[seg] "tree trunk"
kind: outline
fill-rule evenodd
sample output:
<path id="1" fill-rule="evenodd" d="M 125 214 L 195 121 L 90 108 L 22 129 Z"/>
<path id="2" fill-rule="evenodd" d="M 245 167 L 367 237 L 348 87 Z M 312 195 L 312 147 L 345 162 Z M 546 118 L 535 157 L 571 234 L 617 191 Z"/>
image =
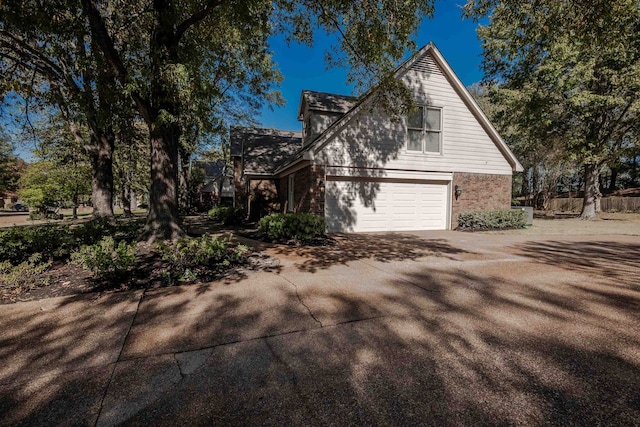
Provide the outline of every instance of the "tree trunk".
<path id="1" fill-rule="evenodd" d="M 132 216 L 131 207 L 130 192 L 131 194 L 130 185 L 130 180 L 129 173 L 124 172 L 120 175 L 121 179 L 121 197 L 123 210 L 123 214 L 126 218 Z"/>
<path id="2" fill-rule="evenodd" d="M 608 189 L 611 191 L 616 191 L 617 187 L 616 183 L 618 174 L 618 169 L 616 168 L 611 168 L 611 173 L 609 185 Z"/>
<path id="3" fill-rule="evenodd" d="M 143 238 L 149 242 L 160 240 L 175 240 L 184 234 L 179 223 L 178 198 L 178 160 L 179 130 L 176 125 L 152 126 L 150 135 L 151 145 L 151 162 L 150 166 L 151 180 L 148 217 Z"/>
<path id="4" fill-rule="evenodd" d="M 180 156 L 180 162 L 179 183 L 180 183 L 178 192 L 179 194 L 179 206 L 182 211 L 186 215 L 188 215 L 191 207 L 191 193 L 190 189 L 189 172 L 189 157 L 186 153 L 182 152 Z"/>
<path id="5" fill-rule="evenodd" d="M 582 211 L 581 210 L 580 218 L 586 220 L 597 219 L 596 210 L 596 202 L 599 192 L 598 185 L 599 167 L 595 164 L 585 164 L 584 181 L 584 195 Z"/>
<path id="6" fill-rule="evenodd" d="M 93 217 L 113 217 L 113 152 L 115 144 L 115 137 L 112 132 L 106 132 L 101 135 L 92 135 L 93 145 L 87 149 L 92 167 L 92 191 Z"/>
<path id="7" fill-rule="evenodd" d="M 73 213 L 72 218 L 74 219 L 78 219 L 78 214 L 77 216 L 78 208 L 78 204 L 79 206 L 78 199 L 79 201 L 79 196 L 77 192 L 74 192 L 72 200 L 73 204 Z"/>

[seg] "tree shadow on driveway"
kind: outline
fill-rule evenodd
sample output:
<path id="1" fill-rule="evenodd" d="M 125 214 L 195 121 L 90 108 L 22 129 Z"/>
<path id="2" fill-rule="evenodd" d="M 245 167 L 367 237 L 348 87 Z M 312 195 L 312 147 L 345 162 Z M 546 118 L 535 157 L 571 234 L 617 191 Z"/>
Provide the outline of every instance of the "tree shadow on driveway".
<path id="1" fill-rule="evenodd" d="M 529 241 L 515 246 L 514 248 L 517 254 L 524 255 L 537 262 L 577 272 L 600 275 L 616 281 L 617 286 L 640 290 L 640 244 L 636 243 L 608 241 Z"/>
<path id="2" fill-rule="evenodd" d="M 442 257 L 455 260 L 456 255 L 468 252 L 452 245 L 445 239 L 439 238 L 422 238 L 407 234 L 395 233 L 382 233 L 378 234 L 333 234 L 334 244 L 322 246 L 292 246 L 278 245 L 274 250 L 275 255 L 302 258 L 295 264 L 300 271 L 312 273 L 322 269 L 327 269 L 335 265 L 346 265 L 350 262 L 367 259 L 385 263 L 397 261 L 414 260 L 429 256 Z"/>
<path id="3" fill-rule="evenodd" d="M 32 303 L 30 311 L 11 306 L 0 319 L 0 355 L 6 362 L 0 373 L 0 419 L 10 425 L 94 424 L 100 410 L 100 425 L 251 425 L 262 424 L 350 425 L 635 425 L 640 417 L 640 342 L 639 293 L 610 279 L 611 272 L 621 274 L 631 267 L 629 255 L 617 257 L 634 245 L 605 245 L 607 257 L 592 259 L 593 266 L 576 268 L 572 261 L 577 255 L 567 249 L 552 260 L 544 248 L 562 249 L 561 242 L 526 242 L 517 246 L 535 271 L 537 280 L 527 280 L 515 270 L 503 277 L 477 264 L 453 267 L 422 264 L 400 277 L 380 276 L 381 286 L 370 286 L 368 298 L 334 287 L 312 288 L 325 299 L 335 299 L 335 304 L 319 304 L 275 273 L 260 273 L 260 280 L 212 283 L 206 290 L 188 286 L 148 291 L 140 302 L 140 293 L 124 293 Z M 415 246 L 405 249 L 406 259 L 420 258 L 425 240 L 416 238 Z M 309 314 L 321 319 L 350 319 L 322 327 Z M 385 249 L 380 260 L 402 259 Z M 443 256 L 455 258 L 461 255 L 454 247 Z M 354 256 L 335 254 L 347 264 Z M 598 271 L 600 262 L 609 265 L 610 271 Z M 542 244 L 540 256 L 532 249 Z"/>

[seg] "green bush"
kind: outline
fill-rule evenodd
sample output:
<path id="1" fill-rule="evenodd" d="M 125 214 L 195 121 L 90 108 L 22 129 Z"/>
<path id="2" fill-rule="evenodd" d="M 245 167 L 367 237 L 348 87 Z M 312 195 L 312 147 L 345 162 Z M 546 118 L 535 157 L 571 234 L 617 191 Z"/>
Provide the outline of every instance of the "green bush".
<path id="1" fill-rule="evenodd" d="M 258 227 L 258 232 L 261 237 L 274 241 L 286 241 L 294 239 L 303 242 L 307 242 L 325 236 L 325 222 L 324 217 L 315 214 L 307 213 L 288 213 L 284 214 L 278 213 L 269 215 L 259 220 Z"/>
<path id="2" fill-rule="evenodd" d="M 212 208 L 208 213 L 208 215 L 212 220 L 221 222 L 225 225 L 238 225 L 242 223 L 244 215 L 243 209 L 238 207 L 230 207 L 223 206 Z"/>
<path id="3" fill-rule="evenodd" d="M 156 245 L 164 260 L 170 262 L 170 277 L 177 276 L 178 280 L 184 281 L 193 280 L 197 277 L 205 277 L 209 274 L 231 265 L 241 263 L 249 249 L 246 245 L 231 246 L 229 239 L 223 239 L 206 234 L 198 238 L 183 238 L 175 242 L 161 242 Z"/>
<path id="4" fill-rule="evenodd" d="M 517 209 L 510 210 L 480 211 L 469 211 L 460 213 L 458 219 L 458 229 L 471 231 L 480 230 L 496 230 L 520 228 L 524 228 L 526 221 L 526 215 L 525 211 Z"/>
<path id="5" fill-rule="evenodd" d="M 112 279 L 122 277 L 131 271 L 135 265 L 135 244 L 129 244 L 124 241 L 117 243 L 110 235 L 103 238 L 94 245 L 85 245 L 81 247 L 79 251 L 72 253 L 71 258 L 71 262 L 91 271 L 96 277 L 104 279 Z"/>
<path id="6" fill-rule="evenodd" d="M 0 260 L 5 260 L 10 261 L 14 266 L 27 260 L 34 254 L 39 253 L 43 258 L 48 259 L 55 257 L 64 257 L 69 253 L 72 242 L 69 237 L 69 228 L 65 225 L 47 225 L 15 227 L 6 231 L 0 232 Z"/>
<path id="7" fill-rule="evenodd" d="M 0 262 L 0 283 L 11 288 L 19 288 L 23 286 L 35 287 L 36 286 L 48 284 L 48 278 L 41 277 L 41 274 L 48 270 L 52 264 L 51 260 L 43 261 L 43 256 L 39 253 L 33 253 L 26 261 L 14 266 L 8 261 Z"/>
<path id="8" fill-rule="evenodd" d="M 122 219 L 116 220 L 105 218 L 98 218 L 83 223 L 76 226 L 71 229 L 72 235 L 74 240 L 78 246 L 83 245 L 92 245 L 100 241 L 104 236 L 112 236 L 116 242 L 122 241 L 131 242 L 137 239 L 141 232 L 145 219 Z"/>

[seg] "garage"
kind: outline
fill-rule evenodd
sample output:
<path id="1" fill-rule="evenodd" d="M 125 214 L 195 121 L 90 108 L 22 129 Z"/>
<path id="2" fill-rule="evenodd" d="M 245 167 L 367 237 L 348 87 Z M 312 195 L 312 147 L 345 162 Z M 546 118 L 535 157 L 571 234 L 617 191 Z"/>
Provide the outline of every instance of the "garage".
<path id="1" fill-rule="evenodd" d="M 325 188 L 325 216 L 329 232 L 363 232 L 386 231 L 438 230 L 447 229 L 449 214 L 449 181 L 402 179 L 377 179 L 336 177 L 328 176 Z"/>

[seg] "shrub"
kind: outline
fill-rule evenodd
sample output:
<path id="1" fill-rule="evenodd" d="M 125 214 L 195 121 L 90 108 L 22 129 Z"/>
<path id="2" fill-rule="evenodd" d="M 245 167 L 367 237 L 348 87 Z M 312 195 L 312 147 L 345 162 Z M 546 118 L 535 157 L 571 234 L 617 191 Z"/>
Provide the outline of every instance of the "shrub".
<path id="1" fill-rule="evenodd" d="M 71 258 L 71 262 L 82 266 L 83 268 L 91 270 L 95 277 L 106 279 L 112 279 L 122 277 L 131 271 L 135 265 L 135 244 L 129 244 L 124 241 L 120 241 L 117 245 L 115 241 L 112 237 L 108 236 L 103 238 L 97 243 L 93 245 L 85 245 L 81 247 L 79 251 L 72 253 Z"/>
<path id="2" fill-rule="evenodd" d="M 116 220 L 105 218 L 97 218 L 78 225 L 71 230 L 73 238 L 77 245 L 92 245 L 100 241 L 104 236 L 112 236 L 116 242 L 122 241 L 131 242 L 135 240 L 141 234 L 144 219 L 124 219 Z"/>
<path id="3" fill-rule="evenodd" d="M 230 207 L 223 206 L 212 208 L 208 213 L 208 215 L 212 220 L 221 222 L 225 225 L 238 225 L 242 223 L 244 214 L 243 209 L 238 207 Z"/>
<path id="4" fill-rule="evenodd" d="M 31 226 L 15 227 L 6 231 L 0 232 L 0 259 L 10 261 L 14 266 L 28 260 L 31 255 L 38 253 L 44 258 L 47 259 L 54 257 L 63 257 L 69 254 L 71 244 L 68 226 L 64 225 L 41 225 L 37 226 Z"/>
<path id="5" fill-rule="evenodd" d="M 264 238 L 274 241 L 281 241 L 296 240 L 306 242 L 325 236 L 325 222 L 324 217 L 315 214 L 307 213 L 290 213 L 282 214 L 278 213 L 269 215 L 259 220 L 258 227 L 258 234 Z"/>
<path id="6" fill-rule="evenodd" d="M 458 228 L 462 230 L 497 230 L 504 229 L 523 228 L 526 223 L 526 215 L 525 211 L 517 209 L 510 210 L 480 211 L 476 211 L 460 212 L 458 219 Z"/>
<path id="7" fill-rule="evenodd" d="M 171 243 L 162 242 L 158 243 L 157 247 L 161 254 L 163 259 L 170 262 L 170 271 L 168 275 L 177 275 L 178 279 L 183 281 L 193 280 L 197 277 L 204 277 L 225 267 L 242 262 L 249 248 L 243 245 L 231 246 L 229 239 L 223 239 L 206 234 L 198 238 L 191 238 L 187 237 Z"/>
<path id="8" fill-rule="evenodd" d="M 48 278 L 41 277 L 42 273 L 48 270 L 52 264 L 51 260 L 43 261 L 43 256 L 39 253 L 34 253 L 25 261 L 15 266 L 8 261 L 0 262 L 0 283 L 11 288 L 18 288 L 25 286 L 34 287 L 40 285 L 44 285 L 48 283 Z"/>

